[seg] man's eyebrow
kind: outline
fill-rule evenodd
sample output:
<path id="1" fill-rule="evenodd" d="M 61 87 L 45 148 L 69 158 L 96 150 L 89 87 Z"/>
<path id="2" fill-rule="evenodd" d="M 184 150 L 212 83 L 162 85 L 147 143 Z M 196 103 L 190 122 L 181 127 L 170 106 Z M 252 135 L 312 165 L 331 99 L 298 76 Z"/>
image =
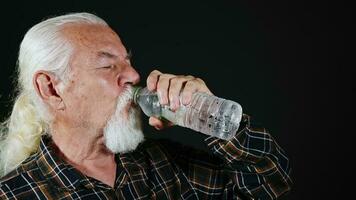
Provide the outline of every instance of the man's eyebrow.
<path id="1" fill-rule="evenodd" d="M 125 57 L 126 60 L 131 60 L 132 56 L 132 52 L 130 49 Z"/>
<path id="2" fill-rule="evenodd" d="M 99 51 L 97 54 L 98 57 L 101 57 L 113 59 L 117 58 L 118 56 L 105 51 Z"/>
<path id="3" fill-rule="evenodd" d="M 113 59 L 117 58 L 118 56 L 108 52 L 104 51 L 100 51 L 97 53 L 98 57 L 101 57 Z M 130 50 L 125 57 L 125 59 L 130 60 L 132 56 L 132 54 Z"/>

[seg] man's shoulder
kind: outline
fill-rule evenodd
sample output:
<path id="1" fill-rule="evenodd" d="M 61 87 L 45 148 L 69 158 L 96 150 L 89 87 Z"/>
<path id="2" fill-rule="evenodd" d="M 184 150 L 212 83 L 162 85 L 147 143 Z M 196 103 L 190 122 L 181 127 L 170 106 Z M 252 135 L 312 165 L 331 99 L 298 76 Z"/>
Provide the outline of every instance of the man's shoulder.
<path id="1" fill-rule="evenodd" d="M 37 195 L 40 191 L 40 190 L 44 188 L 46 181 L 40 181 L 39 182 L 38 177 L 35 177 L 35 173 L 32 171 L 14 170 L 4 177 L 1 178 L 0 183 L 0 200 L 19 199 L 39 199 Z"/>
<path id="2" fill-rule="evenodd" d="M 143 151 L 147 153 L 153 153 L 153 152 L 161 154 L 171 155 L 183 150 L 186 147 L 182 144 L 178 143 L 171 140 L 165 139 L 154 139 L 148 138 L 150 139 L 146 139 L 145 142 L 140 145 L 138 149 L 140 150 L 138 151 Z M 172 151 L 173 148 L 176 151 Z"/>
<path id="3" fill-rule="evenodd" d="M 219 158 L 215 156 L 210 152 L 204 149 L 196 148 L 190 145 L 181 143 L 168 139 L 147 139 L 140 147 L 141 151 L 144 151 L 150 155 L 151 159 L 155 160 L 162 159 L 162 157 L 171 161 L 187 164 L 190 163 L 203 164 L 209 166 L 218 166 L 223 162 Z"/>
<path id="4" fill-rule="evenodd" d="M 150 138 L 140 145 L 139 149 L 146 151 L 159 150 L 166 154 L 172 155 L 191 154 L 192 156 L 195 154 L 207 154 L 210 152 L 205 149 L 198 148 L 187 144 L 182 143 L 169 139 L 164 138 L 156 139 L 152 139 Z"/>
<path id="5" fill-rule="evenodd" d="M 6 194 L 15 191 L 19 188 L 21 188 L 29 184 L 23 181 L 26 180 L 22 177 L 26 176 L 25 177 L 27 176 L 27 172 L 17 169 L 14 170 L 3 177 L 0 178 L 0 199 L 8 195 Z"/>
<path id="6" fill-rule="evenodd" d="M 21 164 L 15 169 L 4 176 L 0 178 L 0 196 L 1 198 L 9 192 L 25 192 L 23 191 L 27 188 L 32 189 L 28 186 L 32 186 L 31 187 L 35 185 L 42 180 L 43 177 L 41 172 L 40 171 L 36 162 L 36 156 L 32 155 Z"/>

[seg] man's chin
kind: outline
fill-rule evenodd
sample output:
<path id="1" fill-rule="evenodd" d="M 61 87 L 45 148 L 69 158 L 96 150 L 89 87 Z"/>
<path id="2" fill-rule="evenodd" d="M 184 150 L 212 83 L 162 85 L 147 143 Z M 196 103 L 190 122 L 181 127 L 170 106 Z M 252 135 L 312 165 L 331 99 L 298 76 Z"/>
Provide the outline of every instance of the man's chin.
<path id="1" fill-rule="evenodd" d="M 105 144 L 108 149 L 113 153 L 117 154 L 118 153 L 126 153 L 134 151 L 138 146 L 138 145 L 144 141 L 144 137 L 143 134 L 139 134 L 141 135 L 136 135 L 135 138 L 134 138 L 130 140 L 120 140 L 119 138 L 115 137 L 115 139 L 110 137 L 106 138 Z"/>
<path id="2" fill-rule="evenodd" d="M 131 107 L 128 113 L 128 120 L 120 114 L 115 115 L 108 121 L 107 125 L 104 129 L 104 138 L 106 147 L 113 153 L 126 153 L 135 150 L 140 143 L 144 141 L 144 135 L 142 131 L 140 112 L 138 109 Z"/>

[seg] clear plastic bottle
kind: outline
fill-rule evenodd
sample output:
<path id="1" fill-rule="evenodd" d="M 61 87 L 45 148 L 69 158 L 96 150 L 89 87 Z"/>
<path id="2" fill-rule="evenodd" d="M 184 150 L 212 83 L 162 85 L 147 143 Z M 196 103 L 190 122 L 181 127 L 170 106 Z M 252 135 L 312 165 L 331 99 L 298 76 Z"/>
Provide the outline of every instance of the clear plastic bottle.
<path id="1" fill-rule="evenodd" d="M 179 108 L 174 113 L 168 105 L 160 105 L 157 93 L 149 91 L 147 88 L 136 87 L 134 93 L 134 102 L 139 105 L 143 112 L 148 116 L 154 116 L 160 118 L 164 118 L 172 122 L 177 125 L 195 130 L 202 133 L 220 138 L 220 139 L 229 140 L 235 135 L 239 127 L 242 116 L 242 107 L 237 103 L 233 101 L 224 99 L 203 93 L 198 92 L 193 94 L 192 99 L 189 105 L 185 105 L 181 104 Z"/>

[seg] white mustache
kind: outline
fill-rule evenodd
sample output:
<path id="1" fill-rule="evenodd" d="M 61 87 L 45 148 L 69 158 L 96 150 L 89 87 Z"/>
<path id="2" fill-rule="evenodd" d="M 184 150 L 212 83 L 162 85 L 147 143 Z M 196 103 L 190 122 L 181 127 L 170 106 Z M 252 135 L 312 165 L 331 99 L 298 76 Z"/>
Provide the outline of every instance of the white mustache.
<path id="1" fill-rule="evenodd" d="M 133 100 L 133 87 L 131 86 L 127 86 L 122 93 L 118 98 L 117 109 L 119 109 L 125 107 L 127 104 L 132 102 Z"/>

